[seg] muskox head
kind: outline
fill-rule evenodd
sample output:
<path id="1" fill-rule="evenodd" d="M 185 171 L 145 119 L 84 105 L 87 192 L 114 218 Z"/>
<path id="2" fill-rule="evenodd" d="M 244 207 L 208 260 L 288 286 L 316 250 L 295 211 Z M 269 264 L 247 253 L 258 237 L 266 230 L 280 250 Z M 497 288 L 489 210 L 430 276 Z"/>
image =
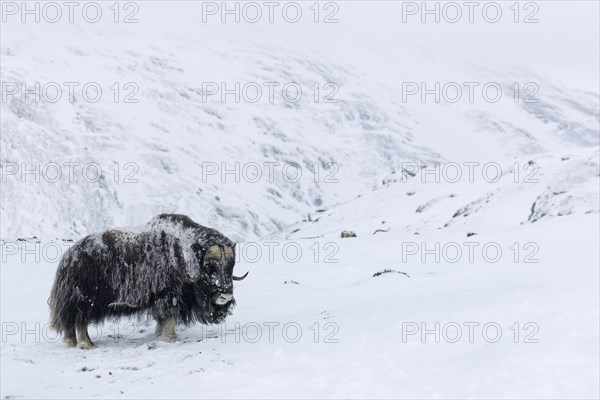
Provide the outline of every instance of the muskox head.
<path id="1" fill-rule="evenodd" d="M 249 272 L 240 277 L 232 275 L 235 262 L 235 257 L 233 249 L 228 246 L 214 245 L 208 246 L 202 260 L 202 278 L 194 279 L 190 278 L 191 282 L 195 282 L 199 279 L 203 279 L 202 283 L 210 293 L 212 303 L 219 306 L 227 304 L 233 300 L 233 280 L 239 281 L 245 279 Z"/>

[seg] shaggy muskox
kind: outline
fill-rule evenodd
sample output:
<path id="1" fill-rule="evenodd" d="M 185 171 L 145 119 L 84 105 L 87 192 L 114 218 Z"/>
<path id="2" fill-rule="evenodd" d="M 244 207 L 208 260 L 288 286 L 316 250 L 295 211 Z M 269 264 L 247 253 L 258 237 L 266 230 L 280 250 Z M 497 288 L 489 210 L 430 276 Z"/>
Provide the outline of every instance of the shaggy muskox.
<path id="1" fill-rule="evenodd" d="M 77 346 L 78 340 L 81 348 L 95 347 L 88 334 L 87 327 L 90 323 L 98 324 L 110 317 L 151 315 L 157 322 L 156 336 L 164 335 L 166 341 L 176 341 L 175 327 L 178 321 L 186 325 L 195 322 L 210 324 L 222 322 L 235 304 L 232 280 L 243 280 L 247 275 L 240 277 L 233 276 L 235 257 L 235 243 L 216 230 L 199 225 L 186 216 L 175 214 L 161 214 L 144 226 L 126 230 L 112 230 L 86 236 L 69 248 L 60 261 L 49 300 L 52 327 L 60 333 L 64 333 L 64 341 L 71 346 Z"/>

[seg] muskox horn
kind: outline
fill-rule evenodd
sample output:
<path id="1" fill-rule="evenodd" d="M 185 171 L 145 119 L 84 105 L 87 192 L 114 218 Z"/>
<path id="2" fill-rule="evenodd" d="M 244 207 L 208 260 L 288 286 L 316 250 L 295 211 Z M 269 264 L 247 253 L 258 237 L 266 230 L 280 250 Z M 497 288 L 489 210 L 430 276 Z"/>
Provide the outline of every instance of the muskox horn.
<path id="1" fill-rule="evenodd" d="M 224 246 L 223 249 L 223 253 L 226 260 L 232 260 L 236 257 L 234 257 L 234 253 L 231 247 L 228 246 Z"/>
<path id="2" fill-rule="evenodd" d="M 247 276 L 249 272 L 250 271 L 246 272 L 243 276 L 239 277 L 238 277 L 234 275 L 232 277 L 233 280 L 238 281 L 244 280 Z"/>
<path id="3" fill-rule="evenodd" d="M 210 245 L 212 246 L 208 247 L 205 253 L 204 258 L 208 260 L 209 259 L 218 260 L 222 259 L 222 255 L 220 246 L 216 245 Z"/>

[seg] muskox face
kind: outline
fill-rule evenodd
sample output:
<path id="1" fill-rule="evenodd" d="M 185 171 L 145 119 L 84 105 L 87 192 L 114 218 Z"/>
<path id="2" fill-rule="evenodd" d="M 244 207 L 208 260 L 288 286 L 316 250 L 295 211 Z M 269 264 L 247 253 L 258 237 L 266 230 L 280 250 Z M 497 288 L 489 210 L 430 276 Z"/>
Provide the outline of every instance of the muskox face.
<path id="1" fill-rule="evenodd" d="M 204 255 L 202 265 L 202 269 L 205 280 L 203 283 L 209 291 L 209 295 L 212 303 L 220 306 L 225 305 L 233 301 L 233 280 L 242 280 L 247 276 L 247 272 L 243 277 L 237 277 L 233 275 L 233 270 L 235 262 L 235 257 L 233 249 L 229 246 L 211 245 L 207 249 Z"/>
<path id="2" fill-rule="evenodd" d="M 233 270 L 235 262 L 233 249 L 228 246 L 211 245 L 205 252 L 202 267 L 203 271 L 208 279 L 206 283 L 211 293 L 211 301 L 217 305 L 224 305 L 233 300 Z"/>

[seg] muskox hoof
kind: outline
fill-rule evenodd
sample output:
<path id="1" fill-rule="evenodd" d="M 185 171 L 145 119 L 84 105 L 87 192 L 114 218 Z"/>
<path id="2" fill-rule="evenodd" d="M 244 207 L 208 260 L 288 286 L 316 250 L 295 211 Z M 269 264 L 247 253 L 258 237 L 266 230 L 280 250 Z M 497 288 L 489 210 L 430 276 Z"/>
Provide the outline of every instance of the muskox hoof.
<path id="1" fill-rule="evenodd" d="M 178 341 L 175 329 L 176 327 L 176 320 L 173 318 L 169 318 L 164 325 L 163 335 L 166 342 L 174 342 Z"/>
<path id="2" fill-rule="evenodd" d="M 76 338 L 69 337 L 65 337 L 64 339 L 64 343 L 65 343 L 70 347 L 75 347 L 77 346 L 77 342 Z"/>
<path id="3" fill-rule="evenodd" d="M 79 344 L 79 347 L 80 349 L 89 350 L 97 347 L 97 345 L 90 341 L 84 341 Z"/>
<path id="4" fill-rule="evenodd" d="M 96 347 L 96 345 L 94 344 L 89 336 L 87 329 L 87 324 L 79 328 L 78 327 L 79 348 L 82 349 L 91 349 Z"/>
<path id="5" fill-rule="evenodd" d="M 164 338 L 165 341 L 171 343 L 176 342 L 178 341 L 178 337 L 175 335 L 165 335 Z"/>

